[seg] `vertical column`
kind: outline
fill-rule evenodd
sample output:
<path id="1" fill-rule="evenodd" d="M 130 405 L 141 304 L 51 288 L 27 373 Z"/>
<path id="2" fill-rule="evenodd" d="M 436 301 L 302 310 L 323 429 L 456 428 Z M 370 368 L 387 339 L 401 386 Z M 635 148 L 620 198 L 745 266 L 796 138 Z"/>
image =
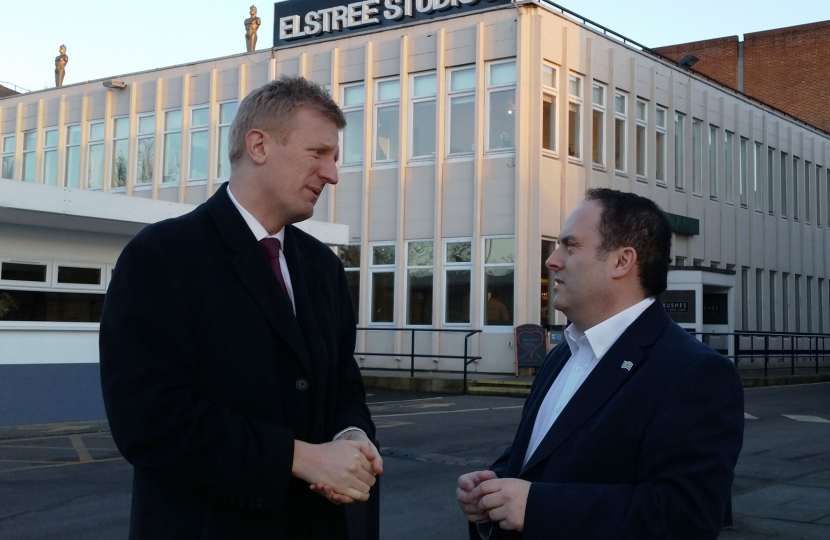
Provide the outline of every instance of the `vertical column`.
<path id="1" fill-rule="evenodd" d="M 88 181 L 88 151 L 89 129 L 88 119 L 89 109 L 89 96 L 87 91 L 85 91 L 82 100 L 81 125 L 80 123 L 81 133 L 80 158 L 80 166 L 79 189 L 86 189 Z"/>
<path id="2" fill-rule="evenodd" d="M 43 128 L 45 112 L 45 99 L 38 99 L 37 120 L 37 128 L 36 126 L 37 139 L 35 157 L 36 155 L 35 176 L 34 183 L 42 183 L 43 163 L 43 147 L 44 137 Z"/>
<path id="3" fill-rule="evenodd" d="M 675 122 L 674 120 L 676 111 L 675 106 L 675 70 L 670 70 L 669 77 L 669 88 L 666 134 L 667 155 L 666 166 L 666 188 L 668 192 L 667 197 L 667 212 L 676 212 L 675 205 L 675 194 L 677 180 L 676 175 L 676 165 L 675 167 L 676 156 L 674 140 L 675 140 Z M 676 242 L 673 242 L 672 250 L 676 253 Z"/>
<path id="4" fill-rule="evenodd" d="M 127 180 L 126 191 L 128 195 L 132 195 L 136 177 L 137 165 L 135 161 L 137 159 L 136 142 L 136 138 L 138 130 L 137 108 L 138 88 L 138 83 L 132 82 L 130 86 L 129 123 L 128 163 Z"/>
<path id="5" fill-rule="evenodd" d="M 370 307 L 368 302 L 369 292 L 369 269 L 371 258 L 368 239 L 369 235 L 370 193 L 372 148 L 371 143 L 373 131 L 373 96 L 374 92 L 373 79 L 374 46 L 369 40 L 365 45 L 364 58 L 364 86 L 365 90 L 364 107 L 364 144 L 361 219 L 361 259 L 360 288 L 361 294 L 359 310 L 360 319 L 359 326 L 367 326 L 370 320 L 368 314 Z M 363 332 L 359 339 L 360 350 L 365 350 L 367 333 Z"/>
<path id="6" fill-rule="evenodd" d="M 163 140 L 163 106 L 164 98 L 163 94 L 164 84 L 162 78 L 157 78 L 156 92 L 155 119 L 156 123 L 154 140 L 155 144 L 153 184 L 153 199 L 158 199 L 161 179 L 163 175 L 163 162 L 162 158 Z"/>
<path id="7" fill-rule="evenodd" d="M 340 100 L 339 87 L 340 89 L 340 49 L 336 47 L 332 49 L 331 58 L 331 64 L 330 71 L 331 77 L 330 82 L 331 96 L 334 101 L 339 104 Z M 332 185 L 327 188 L 328 192 L 327 203 L 328 203 L 327 214 L 327 221 L 333 223 L 336 221 L 336 194 L 337 192 L 336 185 Z"/>
<path id="8" fill-rule="evenodd" d="M 22 180 L 22 150 L 23 146 L 22 133 L 22 129 L 23 103 L 21 102 L 17 104 L 16 119 L 15 140 L 14 177 L 17 180 Z"/>
<path id="9" fill-rule="evenodd" d="M 397 291 L 396 298 L 406 298 L 404 291 L 408 284 L 408 278 L 406 274 L 406 259 L 408 255 L 405 240 L 406 184 L 406 166 L 408 154 L 409 90 L 408 60 L 409 54 L 409 36 L 403 35 L 400 39 L 399 82 L 399 136 L 397 194 L 396 209 L 397 213 L 396 236 L 396 244 L 400 251 L 396 261 Z M 403 326 L 407 324 L 406 317 L 407 310 L 405 302 L 398 302 L 396 313 L 397 326 Z M 403 350 L 403 343 L 407 337 L 407 333 L 398 333 L 397 351 Z"/>
<path id="10" fill-rule="evenodd" d="M 647 117 L 648 121 L 646 125 L 647 140 L 646 145 L 647 159 L 648 195 L 650 199 L 655 200 L 657 163 L 656 154 L 656 110 L 657 106 L 656 77 L 656 68 L 653 63 L 649 69 L 649 81 L 650 97 L 647 107 Z"/>
<path id="11" fill-rule="evenodd" d="M 637 155 L 637 148 L 636 133 L 637 127 L 636 104 L 637 100 L 636 57 L 632 55 L 629 59 L 629 89 L 626 106 L 626 132 L 624 136 L 626 139 L 626 153 L 625 160 L 626 174 L 628 181 L 627 190 L 631 192 L 635 192 L 637 179 L 636 173 Z M 592 87 L 588 86 L 585 92 L 586 97 L 584 98 L 591 108 L 592 100 Z"/>
<path id="12" fill-rule="evenodd" d="M 189 132 L 190 122 L 190 99 L 191 75 L 187 73 L 183 75 L 182 93 L 181 122 L 181 152 L 179 180 L 179 202 L 184 203 L 186 198 L 187 181 L 189 177 L 189 163 L 190 159 L 189 150 L 189 140 L 190 136 Z"/>
<path id="13" fill-rule="evenodd" d="M 444 164 L 446 152 L 445 143 L 446 113 L 447 108 L 446 73 L 447 75 L 445 55 L 446 39 L 446 30 L 442 28 L 437 31 L 436 40 L 436 131 L 435 138 L 436 142 L 434 184 L 434 221 L 433 225 L 435 250 L 434 265 L 435 278 L 433 283 L 441 302 L 433 302 L 433 318 L 434 326 L 439 327 L 443 326 L 443 314 L 442 305 L 446 300 L 444 286 L 444 278 L 443 267 L 445 254 L 443 247 L 443 190 Z M 440 340 L 440 333 L 433 343 L 433 354 L 439 354 Z"/>
<path id="14" fill-rule="evenodd" d="M 105 116 L 104 120 L 105 128 L 104 151 L 104 168 L 103 175 L 102 192 L 108 192 L 110 187 L 112 170 L 111 163 L 113 159 L 112 153 L 113 125 L 112 118 L 113 92 L 107 90 L 105 104 Z"/>
<path id="15" fill-rule="evenodd" d="M 215 184 L 216 172 L 218 165 L 218 140 L 219 108 L 217 103 L 218 99 L 218 70 L 214 68 L 211 71 L 210 77 L 209 100 L 209 136 L 207 185 L 206 189 L 207 197 L 209 197 L 215 192 Z"/>
<path id="16" fill-rule="evenodd" d="M 301 77 L 308 79 L 309 77 L 309 57 L 308 53 L 304 52 L 299 55 L 299 73 Z"/>
<path id="17" fill-rule="evenodd" d="M 242 101 L 247 95 L 248 91 L 248 64 L 243 63 L 238 66 L 238 101 Z"/>
<path id="18" fill-rule="evenodd" d="M 710 212 L 710 187 L 711 181 L 709 171 L 709 127 L 710 121 L 709 90 L 704 88 L 703 95 L 703 107 L 701 135 L 701 173 L 702 221 L 704 229 L 700 239 L 703 243 L 703 254 L 704 264 L 708 265 L 712 259 L 711 248 L 710 250 L 711 240 L 706 229 Z"/>
<path id="19" fill-rule="evenodd" d="M 57 164 L 57 171 L 56 186 L 63 186 L 65 178 L 66 130 L 65 126 L 66 122 L 66 95 L 61 95 L 59 106 L 58 133 Z"/>
<path id="20" fill-rule="evenodd" d="M 277 76 L 277 63 L 276 58 L 273 57 L 268 60 L 268 81 L 276 80 Z"/>
<path id="21" fill-rule="evenodd" d="M 484 22 L 477 22 L 476 27 L 476 102 L 474 129 L 474 142 L 475 152 L 474 156 L 473 195 L 473 231 L 472 254 L 473 260 L 471 281 L 472 285 L 471 320 L 474 328 L 480 326 L 483 320 L 482 295 L 482 236 L 481 232 L 482 206 L 483 162 L 484 139 L 485 75 L 484 52 L 486 26 Z"/>
<path id="22" fill-rule="evenodd" d="M 605 127 L 605 166 L 608 177 L 608 186 L 612 188 L 615 186 L 616 170 L 615 153 L 616 149 L 615 130 L 615 101 L 616 79 L 616 70 L 615 66 L 616 58 L 616 51 L 613 46 L 608 49 L 609 69 L 605 100 L 605 113 L 604 117 Z M 583 93 L 587 96 L 588 87 L 587 83 Z M 592 94 L 590 107 L 593 108 L 592 99 Z"/>

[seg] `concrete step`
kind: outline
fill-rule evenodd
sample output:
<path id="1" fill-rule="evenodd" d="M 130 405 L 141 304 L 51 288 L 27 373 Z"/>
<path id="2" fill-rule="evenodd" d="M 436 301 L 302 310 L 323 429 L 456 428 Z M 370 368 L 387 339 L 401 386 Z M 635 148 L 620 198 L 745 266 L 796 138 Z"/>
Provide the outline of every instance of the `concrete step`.
<path id="1" fill-rule="evenodd" d="M 468 394 L 473 395 L 493 396 L 516 397 L 527 397 L 530 393 L 530 387 L 526 388 L 506 386 L 470 386 L 468 389 Z"/>
<path id="2" fill-rule="evenodd" d="M 530 389 L 532 383 L 529 381 L 503 380 L 474 380 L 469 383 L 471 386 L 484 387 L 511 388 Z"/>

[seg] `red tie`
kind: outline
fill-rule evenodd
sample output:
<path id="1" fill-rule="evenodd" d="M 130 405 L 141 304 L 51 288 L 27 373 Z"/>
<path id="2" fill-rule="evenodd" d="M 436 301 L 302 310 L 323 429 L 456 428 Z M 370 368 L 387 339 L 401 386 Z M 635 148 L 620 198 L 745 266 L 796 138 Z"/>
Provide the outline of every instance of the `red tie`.
<path id="1" fill-rule="evenodd" d="M 281 242 L 276 238 L 269 237 L 263 239 L 259 242 L 269 259 L 272 268 L 282 289 L 286 295 L 286 297 L 290 299 L 280 264 L 280 256 Z"/>

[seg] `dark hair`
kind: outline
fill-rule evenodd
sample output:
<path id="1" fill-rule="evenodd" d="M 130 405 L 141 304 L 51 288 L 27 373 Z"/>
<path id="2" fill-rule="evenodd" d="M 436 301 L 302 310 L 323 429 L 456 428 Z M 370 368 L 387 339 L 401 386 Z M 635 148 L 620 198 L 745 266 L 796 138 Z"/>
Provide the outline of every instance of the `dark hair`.
<path id="1" fill-rule="evenodd" d="M 622 247 L 631 247 L 637 252 L 638 266 L 638 275 L 642 287 L 647 297 L 658 296 L 666 290 L 668 268 L 670 264 L 672 233 L 668 218 L 658 205 L 649 199 L 635 194 L 604 188 L 587 190 L 586 201 L 597 201 L 602 207 L 599 228 L 601 239 L 598 255 L 603 256 L 615 249 Z"/>

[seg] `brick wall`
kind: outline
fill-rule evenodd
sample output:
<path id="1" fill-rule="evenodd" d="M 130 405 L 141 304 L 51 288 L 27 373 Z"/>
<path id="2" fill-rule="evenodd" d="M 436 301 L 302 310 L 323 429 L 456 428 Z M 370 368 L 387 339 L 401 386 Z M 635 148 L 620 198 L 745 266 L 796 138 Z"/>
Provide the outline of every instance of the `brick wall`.
<path id="1" fill-rule="evenodd" d="M 694 65 L 695 69 L 729 85 L 737 88 L 738 36 L 732 36 L 723 38 L 655 48 L 654 50 L 678 62 L 687 54 L 692 54 L 701 59 Z"/>
<path id="2" fill-rule="evenodd" d="M 830 131 L 830 21 L 744 35 L 744 84 L 745 92 L 824 129 Z"/>

